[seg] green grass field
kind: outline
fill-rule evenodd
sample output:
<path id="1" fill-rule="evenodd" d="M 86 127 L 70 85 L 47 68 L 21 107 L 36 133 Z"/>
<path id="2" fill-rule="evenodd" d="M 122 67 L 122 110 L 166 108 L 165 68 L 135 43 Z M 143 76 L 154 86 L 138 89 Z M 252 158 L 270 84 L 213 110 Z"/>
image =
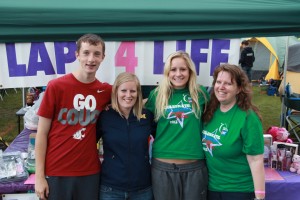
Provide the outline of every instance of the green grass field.
<path id="1" fill-rule="evenodd" d="M 258 86 L 253 86 L 253 102 L 259 109 L 263 119 L 263 130 L 265 131 L 271 126 L 280 126 L 281 104 L 281 102 L 280 97 L 276 96 L 268 96 L 265 92 L 265 91 L 262 92 L 260 87 Z"/>
<path id="2" fill-rule="evenodd" d="M 6 93 L 3 97 L 3 102 L 0 98 L 0 135 L 3 139 L 9 143 L 15 138 L 18 133 L 18 122 L 17 124 L 18 119 L 16 115 L 16 113 L 22 106 L 23 105 L 22 100 L 22 90 L 20 89 L 16 89 L 16 91 L 13 89 L 6 89 L 7 95 Z M 23 128 L 23 119 L 21 116 L 21 131 Z"/>
<path id="3" fill-rule="evenodd" d="M 22 106 L 22 90 L 17 89 L 17 94 L 14 89 L 8 89 L 7 91 L 8 95 L 5 95 L 2 102 L 0 98 L 0 135 L 3 139 L 9 143 L 15 138 L 18 133 L 17 119 L 16 113 Z M 257 86 L 253 86 L 253 90 L 254 94 L 253 101 L 256 106 L 260 109 L 261 114 L 263 118 L 263 127 L 265 132 L 270 126 L 279 126 L 280 124 L 281 102 L 279 97 L 273 96 L 269 96 L 265 94 L 261 94 L 261 88 Z M 23 118 L 21 118 L 21 131 L 23 128 Z"/>

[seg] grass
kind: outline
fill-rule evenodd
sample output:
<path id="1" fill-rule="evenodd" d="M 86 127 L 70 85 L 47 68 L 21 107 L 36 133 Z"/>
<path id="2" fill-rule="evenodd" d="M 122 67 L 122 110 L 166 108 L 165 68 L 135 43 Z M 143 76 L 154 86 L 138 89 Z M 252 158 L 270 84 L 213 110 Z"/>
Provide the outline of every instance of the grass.
<path id="1" fill-rule="evenodd" d="M 18 122 L 18 117 L 16 116 L 16 112 L 21 108 L 23 104 L 22 99 L 22 90 L 18 89 L 14 90 L 15 89 L 6 89 L 7 94 L 4 94 L 3 98 L 3 102 L 0 98 L 0 135 L 3 139 L 9 143 L 17 136 L 18 132 L 18 125 L 17 120 Z M 21 116 L 21 131 L 23 127 L 22 125 L 23 123 L 23 118 Z"/>
<path id="2" fill-rule="evenodd" d="M 253 86 L 253 103 L 259 108 L 261 116 L 262 116 L 263 120 L 263 128 L 264 132 L 271 126 L 280 126 L 281 106 L 281 102 L 280 97 L 276 96 L 269 96 L 265 93 L 267 92 L 263 90 L 258 86 Z"/>
<path id="3" fill-rule="evenodd" d="M 22 91 L 19 89 L 17 89 L 17 94 L 14 89 L 7 89 L 8 96 L 7 94 L 4 97 L 2 102 L 0 98 L 0 135 L 3 139 L 9 143 L 11 143 L 18 133 L 18 128 L 16 112 L 23 106 L 22 99 Z M 275 96 L 269 96 L 265 94 L 261 94 L 261 88 L 257 86 L 253 86 L 253 90 L 254 94 L 253 101 L 256 106 L 260 109 L 261 114 L 263 118 L 263 126 L 264 132 L 271 126 L 280 126 L 280 122 L 281 104 L 280 98 Z M 21 117 L 21 131 L 23 127 L 23 117 Z"/>

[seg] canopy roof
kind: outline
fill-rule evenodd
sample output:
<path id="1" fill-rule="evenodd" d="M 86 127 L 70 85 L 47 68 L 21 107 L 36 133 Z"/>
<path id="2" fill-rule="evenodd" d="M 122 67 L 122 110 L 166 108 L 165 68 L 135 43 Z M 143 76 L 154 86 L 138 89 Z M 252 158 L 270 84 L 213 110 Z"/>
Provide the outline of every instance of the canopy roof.
<path id="1" fill-rule="evenodd" d="M 110 1 L 92 0 L 75 1 L 65 0 L 0 0 L 0 43 L 9 42 L 64 41 L 73 41 L 83 34 L 88 33 L 96 33 L 100 35 L 107 41 L 124 41 L 133 40 L 138 41 L 161 40 L 176 40 L 226 38 L 237 38 L 257 36 L 271 36 L 300 35 L 300 1 L 288 0 L 255 0 L 251 1 L 229 0 L 203 0 L 199 1 L 193 0 L 150 0 L 114 0 Z"/>

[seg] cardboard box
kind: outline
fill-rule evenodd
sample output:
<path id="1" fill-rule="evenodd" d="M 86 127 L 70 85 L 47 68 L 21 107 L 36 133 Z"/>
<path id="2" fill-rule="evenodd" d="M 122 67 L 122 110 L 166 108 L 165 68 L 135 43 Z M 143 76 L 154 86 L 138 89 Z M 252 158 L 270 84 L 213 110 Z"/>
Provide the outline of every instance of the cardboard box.
<path id="1" fill-rule="evenodd" d="M 17 194 L 2 194 L 2 200 L 39 200 L 39 199 L 35 193 L 21 193 Z"/>
<path id="2" fill-rule="evenodd" d="M 285 143 L 283 142 L 274 141 L 273 144 L 273 145 L 276 150 L 277 154 L 276 163 L 276 167 L 272 167 L 275 168 L 278 170 L 285 171 L 289 171 L 291 163 L 292 163 L 292 158 L 293 156 L 298 154 L 298 144 Z M 278 149 L 279 144 L 283 144 L 283 147 L 280 149 Z M 272 163 L 273 165 L 273 162 Z"/>
<path id="3" fill-rule="evenodd" d="M 279 144 L 283 144 L 285 145 L 287 150 L 291 151 L 292 155 L 296 154 L 297 156 L 298 154 L 298 144 L 287 143 L 275 141 L 274 140 L 273 144 L 277 149 L 277 145 Z"/>

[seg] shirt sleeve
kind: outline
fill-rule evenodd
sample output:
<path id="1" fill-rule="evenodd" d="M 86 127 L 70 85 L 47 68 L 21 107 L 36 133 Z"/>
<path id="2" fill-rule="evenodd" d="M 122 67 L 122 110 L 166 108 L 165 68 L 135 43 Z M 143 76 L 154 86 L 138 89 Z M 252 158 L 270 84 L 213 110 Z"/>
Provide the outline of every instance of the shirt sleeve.
<path id="1" fill-rule="evenodd" d="M 145 105 L 145 108 L 149 110 L 154 114 L 155 112 L 155 103 L 156 99 L 154 94 L 154 90 L 152 90 L 149 95 L 148 98 L 148 99 Z"/>
<path id="2" fill-rule="evenodd" d="M 40 116 L 51 119 L 54 117 L 55 111 L 55 96 L 56 90 L 55 92 L 55 87 L 52 82 L 54 81 L 50 81 L 48 84 L 44 94 L 44 96 L 40 106 L 37 114 Z"/>
<path id="3" fill-rule="evenodd" d="M 199 96 L 199 101 L 200 105 L 201 105 L 205 104 L 209 101 L 210 97 L 209 93 L 208 93 L 206 88 L 204 86 L 200 86 L 200 88 L 203 92 L 204 93 L 200 93 Z"/>
<path id="4" fill-rule="evenodd" d="M 264 144 L 263 131 L 262 124 L 259 118 L 256 113 L 252 110 L 247 113 L 245 124 L 241 131 L 242 131 L 241 136 L 242 134 L 243 144 L 243 152 L 248 155 L 256 155 L 263 154 L 264 152 Z"/>

